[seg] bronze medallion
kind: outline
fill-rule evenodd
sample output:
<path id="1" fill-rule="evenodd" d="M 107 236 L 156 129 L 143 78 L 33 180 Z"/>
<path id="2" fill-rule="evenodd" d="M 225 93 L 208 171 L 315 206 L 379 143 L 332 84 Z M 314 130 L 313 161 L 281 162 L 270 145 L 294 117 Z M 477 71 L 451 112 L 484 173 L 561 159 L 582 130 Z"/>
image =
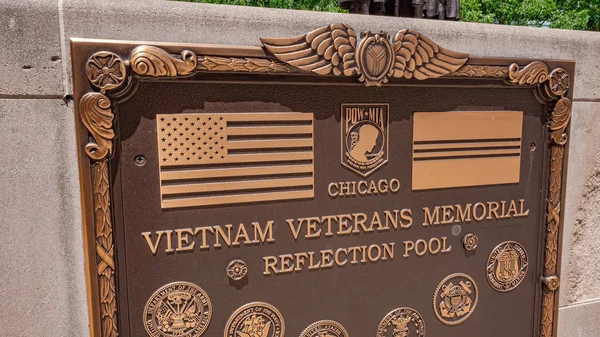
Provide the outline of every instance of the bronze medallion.
<path id="1" fill-rule="evenodd" d="M 347 332 L 343 326 L 339 323 L 335 321 L 329 320 L 322 320 L 313 323 L 306 328 L 300 335 L 300 337 L 347 337 L 349 336 Z"/>
<path id="2" fill-rule="evenodd" d="M 528 267 L 528 259 L 526 249 L 520 244 L 513 241 L 506 241 L 497 246 L 491 253 L 488 259 L 486 271 L 488 282 L 497 291 L 505 292 L 513 290 L 522 282 L 526 275 Z"/>
<path id="3" fill-rule="evenodd" d="M 380 323 L 377 332 L 376 337 L 423 337 L 425 334 L 425 324 L 421 315 L 415 310 L 411 308 L 403 307 L 395 309 L 386 315 Z"/>
<path id="4" fill-rule="evenodd" d="M 388 162 L 388 155 L 389 133 L 388 129 L 389 117 L 389 104 L 342 104 L 341 115 L 341 164 L 363 177 L 368 176 Z"/>
<path id="5" fill-rule="evenodd" d="M 150 337 L 199 337 L 205 332 L 211 320 L 212 312 L 212 306 L 209 298 L 202 288 L 194 284 L 187 282 L 175 282 L 166 285 L 157 290 L 149 299 L 144 309 L 143 317 L 145 329 Z"/>
<path id="6" fill-rule="evenodd" d="M 448 276 L 441 281 L 435 291 L 433 299 L 433 305 L 436 316 L 442 323 L 449 325 L 457 325 L 467 320 L 472 314 L 476 307 L 478 300 L 478 289 L 474 281 L 470 276 L 463 273 L 456 273 Z"/>
<path id="7" fill-rule="evenodd" d="M 224 337 L 284 337 L 285 327 L 284 321 L 280 312 L 273 306 L 267 303 L 261 302 L 251 302 L 237 309 L 230 317 L 226 325 L 224 333 Z"/>

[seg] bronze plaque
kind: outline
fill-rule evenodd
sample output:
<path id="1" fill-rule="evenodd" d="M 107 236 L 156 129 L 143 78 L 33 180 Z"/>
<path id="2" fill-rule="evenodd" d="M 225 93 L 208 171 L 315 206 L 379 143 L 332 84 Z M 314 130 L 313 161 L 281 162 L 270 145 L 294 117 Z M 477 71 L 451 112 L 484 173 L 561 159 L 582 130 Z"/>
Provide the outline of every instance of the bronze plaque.
<path id="1" fill-rule="evenodd" d="M 72 39 L 74 97 L 76 104 L 92 335 L 96 337 L 132 336 L 173 337 L 292 337 L 556 336 L 562 216 L 574 62 L 478 58 L 445 49 L 416 31 L 359 35 L 347 25 L 336 24 L 294 38 L 263 38 L 261 46 L 244 47 Z"/>

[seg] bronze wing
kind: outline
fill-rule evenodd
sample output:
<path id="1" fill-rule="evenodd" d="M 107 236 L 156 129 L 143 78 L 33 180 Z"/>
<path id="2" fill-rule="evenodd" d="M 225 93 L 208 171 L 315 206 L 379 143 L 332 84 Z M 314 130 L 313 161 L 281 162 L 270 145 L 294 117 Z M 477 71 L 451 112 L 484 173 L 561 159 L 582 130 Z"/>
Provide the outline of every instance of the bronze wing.
<path id="1" fill-rule="evenodd" d="M 304 71 L 308 71 L 323 75 L 329 74 L 350 76 L 360 74 L 355 61 L 356 45 L 357 40 L 355 31 L 344 24 L 333 24 L 315 30 L 305 35 L 291 38 L 261 38 L 264 47 L 280 61 L 286 63 Z"/>
<path id="2" fill-rule="evenodd" d="M 396 35 L 393 40 L 395 52 L 395 59 L 394 70 L 392 76 L 396 78 L 405 78 L 409 79 L 413 77 L 419 80 L 443 76 L 456 71 L 468 60 L 469 55 L 464 53 L 455 52 L 442 48 L 425 36 L 413 30 L 401 30 Z"/>

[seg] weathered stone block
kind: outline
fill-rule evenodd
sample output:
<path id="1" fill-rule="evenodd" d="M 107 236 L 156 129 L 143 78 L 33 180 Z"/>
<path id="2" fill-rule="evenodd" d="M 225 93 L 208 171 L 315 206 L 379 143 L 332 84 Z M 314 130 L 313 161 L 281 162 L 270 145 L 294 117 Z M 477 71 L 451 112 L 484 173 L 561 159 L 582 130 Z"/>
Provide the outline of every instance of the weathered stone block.
<path id="1" fill-rule="evenodd" d="M 600 309 L 600 301 L 595 301 L 573 306 L 562 308 L 559 311 L 558 333 L 558 337 L 598 337 L 598 320 Z"/>
<path id="2" fill-rule="evenodd" d="M 562 267 L 561 305 L 568 305 L 600 298 L 600 266 L 597 262 L 597 258 L 600 254 L 600 247 L 597 242 L 600 235 L 600 172 L 600 139 L 597 134 L 600 129 L 600 103 L 580 102 L 574 104 L 571 128 L 570 150 L 566 192 L 565 219 Z"/>
<path id="3" fill-rule="evenodd" d="M 0 0 L 0 59 L 0 95 L 51 95 L 62 96 L 64 92 L 62 77 L 62 63 L 59 19 L 57 1 L 34 0 L 22 1 Z"/>
<path id="4" fill-rule="evenodd" d="M 84 336 L 89 335 L 84 267 L 78 172 L 72 110 L 59 99 L 0 99 L 0 123 L 4 132 L 0 146 L 0 216 L 0 259 L 2 263 L 0 301 L 4 309 L 0 310 L 1 336 Z"/>

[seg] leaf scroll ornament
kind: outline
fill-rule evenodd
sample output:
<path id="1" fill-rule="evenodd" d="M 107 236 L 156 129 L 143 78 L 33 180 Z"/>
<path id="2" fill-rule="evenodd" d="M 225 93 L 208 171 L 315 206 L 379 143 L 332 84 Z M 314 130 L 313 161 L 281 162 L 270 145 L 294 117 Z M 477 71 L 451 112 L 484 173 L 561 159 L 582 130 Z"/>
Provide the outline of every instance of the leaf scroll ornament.
<path id="1" fill-rule="evenodd" d="M 551 135 L 553 142 L 559 145 L 564 145 L 567 141 L 567 135 L 565 130 L 570 121 L 572 108 L 572 103 L 570 99 L 566 98 L 561 98 L 556 104 L 552 113 L 551 118 L 550 125 Z"/>
<path id="2" fill-rule="evenodd" d="M 548 68 L 546 64 L 540 61 L 535 61 L 530 63 L 522 69 L 520 69 L 518 64 L 514 63 L 510 65 L 509 70 L 509 78 L 507 81 L 510 83 L 520 85 L 535 85 L 543 83 L 548 79 Z"/>
<path id="3" fill-rule="evenodd" d="M 113 146 L 112 141 L 116 136 L 112 127 L 113 125 L 114 114 L 112 112 L 110 99 L 101 93 L 91 92 L 86 94 L 81 98 L 79 110 L 82 122 L 93 137 L 95 141 L 90 141 L 85 147 L 85 151 L 88 157 L 97 160 L 104 159 L 107 155 L 111 155 Z"/>
<path id="4" fill-rule="evenodd" d="M 152 46 L 139 46 L 131 51 L 131 67 L 136 74 L 145 76 L 162 77 L 166 76 L 171 77 L 187 75 L 191 74 L 195 69 L 197 65 L 197 58 L 195 53 L 189 50 L 183 50 L 181 53 L 181 59 L 175 57 L 166 51 L 160 48 Z"/>

